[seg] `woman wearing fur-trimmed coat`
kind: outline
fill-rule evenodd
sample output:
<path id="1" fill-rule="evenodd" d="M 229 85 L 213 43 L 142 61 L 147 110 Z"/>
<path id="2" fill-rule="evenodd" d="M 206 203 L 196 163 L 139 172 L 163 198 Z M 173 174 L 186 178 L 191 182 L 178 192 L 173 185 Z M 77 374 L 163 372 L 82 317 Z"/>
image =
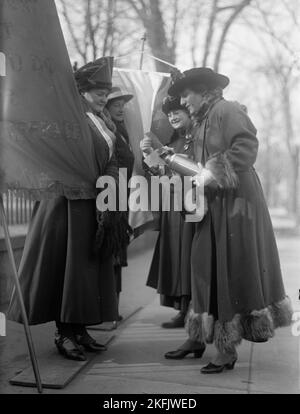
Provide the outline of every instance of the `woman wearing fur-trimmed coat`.
<path id="1" fill-rule="evenodd" d="M 200 185 L 204 183 L 208 206 L 208 211 L 203 220 L 197 224 L 193 241 L 191 258 L 192 272 L 192 308 L 187 318 L 186 327 L 191 339 L 204 343 L 214 343 L 217 349 L 217 354 L 213 361 L 201 370 L 202 373 L 214 373 L 233 368 L 237 359 L 236 346 L 244 339 L 256 342 L 264 342 L 274 336 L 274 329 L 291 323 L 292 312 L 289 300 L 286 296 L 283 284 L 278 253 L 271 221 L 259 179 L 253 165 L 256 161 L 258 146 L 255 127 L 241 106 L 223 99 L 222 92 L 229 82 L 228 78 L 207 68 L 196 68 L 186 72 L 184 77 L 175 81 L 168 93 L 180 95 L 182 103 L 186 105 L 198 125 L 198 135 L 195 145 L 196 160 L 204 167 L 200 176 L 195 177 L 196 184 Z"/>

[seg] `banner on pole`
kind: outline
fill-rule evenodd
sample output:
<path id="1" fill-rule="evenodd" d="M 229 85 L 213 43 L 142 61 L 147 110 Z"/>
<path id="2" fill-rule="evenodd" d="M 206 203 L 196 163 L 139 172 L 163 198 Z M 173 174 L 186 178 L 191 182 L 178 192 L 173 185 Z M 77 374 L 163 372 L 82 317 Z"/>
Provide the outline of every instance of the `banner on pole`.
<path id="1" fill-rule="evenodd" d="M 125 123 L 129 136 L 130 144 L 135 156 L 135 160 L 134 175 L 144 175 L 144 170 L 142 166 L 142 154 L 140 148 L 140 142 L 144 137 L 146 133 L 151 132 L 157 137 L 162 144 L 167 144 L 173 132 L 173 130 L 169 123 L 167 118 L 161 109 L 163 98 L 167 96 L 167 91 L 170 85 L 170 79 L 169 75 L 155 72 L 149 72 L 137 70 L 118 69 L 114 69 L 113 76 L 113 85 L 120 87 L 124 94 L 129 93 L 135 96 L 125 107 Z M 131 227 L 135 229 L 142 226 L 147 223 L 153 221 L 154 218 L 151 212 L 140 211 L 142 212 L 129 212 L 129 219 Z"/>
<path id="2" fill-rule="evenodd" d="M 2 0 L 0 4 L 1 27 L 0 46 L 0 192 L 6 189 L 21 190 L 28 190 L 34 198 L 39 199 L 63 195 L 70 199 L 91 198 L 96 197 L 97 165 L 93 143 L 82 107 L 81 100 L 76 85 L 54 2 L 13 0 L 15 1 Z M 167 94 L 170 81 L 170 75 L 136 70 L 114 69 L 113 84 L 134 95 L 134 99 L 126 105 L 126 123 L 136 161 L 134 173 L 143 176 L 142 157 L 139 144 L 147 132 L 152 131 L 163 144 L 167 143 L 172 133 L 172 129 L 161 109 L 162 101 Z M 131 223 L 134 228 L 152 219 L 152 213 L 148 212 L 131 216 Z"/>
<path id="3" fill-rule="evenodd" d="M 60 25 L 54 1 L 41 1 L 3 0 L 0 4 L 1 27 L 0 44 L 0 103 L 1 107 L 0 118 L 0 138 L 1 142 L 0 165 L 0 176 L 4 177 L 4 188 L 28 190 L 36 198 L 64 195 L 69 198 L 89 198 L 95 196 L 95 182 L 97 170 L 93 144 L 82 107 Z"/>

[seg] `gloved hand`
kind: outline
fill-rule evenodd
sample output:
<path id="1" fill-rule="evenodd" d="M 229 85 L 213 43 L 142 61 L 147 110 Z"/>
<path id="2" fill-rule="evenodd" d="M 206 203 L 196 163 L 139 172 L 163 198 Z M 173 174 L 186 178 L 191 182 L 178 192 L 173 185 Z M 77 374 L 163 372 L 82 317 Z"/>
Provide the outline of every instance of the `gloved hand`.
<path id="1" fill-rule="evenodd" d="M 152 142 L 151 138 L 147 137 L 144 138 L 144 139 L 140 141 L 140 148 L 142 152 L 146 155 L 148 155 L 153 151 Z"/>
<path id="2" fill-rule="evenodd" d="M 213 175 L 211 171 L 206 168 L 203 167 L 201 163 L 198 163 L 199 168 L 202 168 L 201 173 L 196 175 L 191 178 L 191 180 L 195 185 L 199 187 L 202 186 L 206 186 L 215 181 L 214 175 Z"/>

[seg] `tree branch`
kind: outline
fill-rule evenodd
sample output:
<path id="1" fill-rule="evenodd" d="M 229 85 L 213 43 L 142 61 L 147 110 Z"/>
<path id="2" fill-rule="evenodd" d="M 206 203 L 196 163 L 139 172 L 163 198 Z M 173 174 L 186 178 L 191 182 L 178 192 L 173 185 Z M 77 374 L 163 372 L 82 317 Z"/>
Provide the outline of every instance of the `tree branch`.
<path id="1" fill-rule="evenodd" d="M 214 68 L 217 72 L 218 71 L 221 59 L 221 56 L 224 46 L 228 32 L 233 23 L 242 11 L 250 4 L 252 0 L 243 0 L 236 6 L 234 11 L 225 23 L 219 42 L 215 59 Z"/>
<path id="2" fill-rule="evenodd" d="M 209 19 L 208 28 L 206 36 L 204 51 L 204 53 L 202 65 L 205 66 L 207 65 L 207 61 L 209 56 L 210 49 L 213 37 L 214 31 L 215 20 L 216 20 L 218 9 L 219 11 L 218 4 L 219 0 L 213 0 L 211 11 Z"/>
<path id="3" fill-rule="evenodd" d="M 75 47 L 77 51 L 80 55 L 85 63 L 86 63 L 86 52 L 81 49 L 79 41 L 75 34 L 71 20 L 68 13 L 68 9 L 65 0 L 59 0 L 62 6 L 62 13 L 67 24 L 68 30 L 70 34 Z"/>
<path id="4" fill-rule="evenodd" d="M 178 14 L 178 0 L 173 0 L 173 23 L 171 32 L 170 47 L 175 50 L 176 49 L 177 41 L 177 32 Z"/>

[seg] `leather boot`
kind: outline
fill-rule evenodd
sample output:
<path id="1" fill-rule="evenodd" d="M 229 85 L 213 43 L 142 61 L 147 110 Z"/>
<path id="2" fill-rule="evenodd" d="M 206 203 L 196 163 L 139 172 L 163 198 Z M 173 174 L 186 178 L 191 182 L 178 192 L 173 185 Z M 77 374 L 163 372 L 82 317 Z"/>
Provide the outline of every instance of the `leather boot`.
<path id="1" fill-rule="evenodd" d="M 181 311 L 175 316 L 175 317 L 170 320 L 172 321 L 162 323 L 162 325 L 161 326 L 166 329 L 168 329 L 179 328 L 184 327 L 185 318 L 186 314 Z"/>
<path id="2" fill-rule="evenodd" d="M 85 326 L 81 325 L 76 325 L 73 327 L 76 343 L 84 348 L 86 351 L 91 352 L 98 352 L 105 351 L 108 349 L 105 345 L 98 343 L 95 339 L 91 337 L 87 331 Z"/>

